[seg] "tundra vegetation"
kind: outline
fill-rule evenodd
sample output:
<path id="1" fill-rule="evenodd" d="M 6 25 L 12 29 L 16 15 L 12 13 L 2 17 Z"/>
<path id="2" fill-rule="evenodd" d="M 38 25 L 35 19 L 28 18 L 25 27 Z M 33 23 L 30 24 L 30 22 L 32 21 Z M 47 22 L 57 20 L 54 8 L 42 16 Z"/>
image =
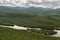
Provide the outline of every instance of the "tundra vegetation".
<path id="1" fill-rule="evenodd" d="M 60 38 L 52 37 L 46 36 L 46 35 L 49 35 L 56 34 L 56 32 L 54 32 L 54 29 L 60 29 L 60 11 L 58 10 L 51 11 L 47 11 L 33 12 L 28 12 L 30 11 L 26 12 L 28 11 L 14 10 L 0 10 L 0 25 L 12 26 L 16 24 L 17 25 L 26 27 L 35 28 L 39 28 L 43 29 L 38 31 L 36 30 L 29 30 L 35 33 L 42 34 L 43 34 L 43 35 L 35 35 L 35 34 L 27 32 L 28 31 L 16 30 L 5 28 L 0 27 L 0 39 L 3 40 L 60 40 Z M 44 35 L 45 35 L 45 36 L 42 36 Z"/>
<path id="2" fill-rule="evenodd" d="M 44 35 L 37 35 L 27 31 L 22 30 L 18 30 L 7 28 L 0 27 L 0 40 L 60 40 L 60 38 L 56 37 L 52 37 Z M 40 31 L 41 34 L 44 34 L 42 33 L 44 32 Z"/>

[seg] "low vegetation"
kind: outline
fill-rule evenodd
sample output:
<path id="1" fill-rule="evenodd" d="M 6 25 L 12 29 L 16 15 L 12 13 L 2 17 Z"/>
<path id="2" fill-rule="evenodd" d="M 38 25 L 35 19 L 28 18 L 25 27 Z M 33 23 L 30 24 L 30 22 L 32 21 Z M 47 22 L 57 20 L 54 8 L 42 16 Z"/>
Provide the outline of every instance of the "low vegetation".
<path id="1" fill-rule="evenodd" d="M 37 13 L 24 11 L 14 10 L 0 10 L 0 24 L 7 24 L 7 25 L 11 24 L 15 25 L 14 24 L 27 27 L 34 27 L 43 28 L 47 27 L 47 28 L 51 27 L 54 28 L 52 27 L 56 28 L 60 27 L 60 11 L 54 11 L 48 12 L 42 11 Z"/>
<path id="2" fill-rule="evenodd" d="M 56 32 L 53 30 L 42 30 L 44 29 L 40 30 L 30 29 L 32 30 L 28 30 L 39 35 L 48 35 L 46 36 L 51 35 L 53 35 L 57 33 L 58 32 Z"/>
<path id="3" fill-rule="evenodd" d="M 19 10 L 0 10 L 0 25 L 7 25 L 7 26 L 12 26 L 16 24 L 16 25 L 19 25 L 19 26 L 24 26 L 24 27 L 31 27 L 31 28 L 41 28 L 42 30 L 37 31 L 37 30 L 29 30 L 32 31 L 32 32 L 28 32 L 28 31 L 23 31 L 23 30 L 14 30 L 14 29 L 9 29 L 9 28 L 2 28 L 2 27 L 0 27 L 0 40 L 60 40 L 60 38 L 56 38 L 56 37 L 50 37 L 45 35 L 52 35 L 52 34 L 56 34 L 56 32 L 53 31 L 55 29 L 59 29 L 60 28 L 60 11 L 59 10 L 58 11 L 55 10 L 55 11 L 47 12 L 47 11 L 46 12 L 45 11 L 37 12 L 35 14 L 34 12 L 20 11 Z M 36 34 L 34 34 L 34 33 L 37 33 L 40 34 L 40 35 L 36 35 Z M 34 32 L 33 34 L 32 32 Z M 42 34 L 42 35 L 41 35 Z"/>
<path id="4" fill-rule="evenodd" d="M 0 27 L 0 40 L 60 40 L 60 38 L 52 37 L 47 36 L 43 35 L 37 35 L 27 31 L 19 30 L 18 30 L 7 28 Z"/>

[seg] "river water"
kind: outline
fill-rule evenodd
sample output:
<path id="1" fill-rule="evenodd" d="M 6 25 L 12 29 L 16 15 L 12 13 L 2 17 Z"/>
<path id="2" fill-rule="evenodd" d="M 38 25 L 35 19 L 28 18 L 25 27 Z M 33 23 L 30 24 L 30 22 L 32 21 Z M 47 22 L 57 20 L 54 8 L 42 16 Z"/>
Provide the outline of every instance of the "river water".
<path id="1" fill-rule="evenodd" d="M 8 26 L 0 25 L 2 27 L 13 28 L 13 29 L 22 30 L 32 29 L 41 30 L 40 28 L 29 28 L 21 26 L 13 25 L 15 26 Z M 53 30 L 58 33 L 54 34 L 55 35 L 51 35 L 49 36 L 56 37 L 60 37 L 60 30 Z"/>
<path id="2" fill-rule="evenodd" d="M 60 37 L 60 30 L 53 30 L 58 33 L 55 34 L 50 36 L 55 37 Z"/>

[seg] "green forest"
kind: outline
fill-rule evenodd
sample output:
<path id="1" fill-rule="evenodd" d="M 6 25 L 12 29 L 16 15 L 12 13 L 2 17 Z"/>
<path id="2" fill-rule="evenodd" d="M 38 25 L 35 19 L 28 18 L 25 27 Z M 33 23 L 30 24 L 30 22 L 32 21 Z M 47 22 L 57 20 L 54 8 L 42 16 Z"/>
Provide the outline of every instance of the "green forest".
<path id="1" fill-rule="evenodd" d="M 53 37 L 42 35 L 37 35 L 27 31 L 19 30 L 18 30 L 7 28 L 0 27 L 0 40 L 60 40 L 60 38 L 58 37 Z"/>
<path id="2" fill-rule="evenodd" d="M 55 33 L 57 33 L 52 30 L 57 29 L 59 29 L 60 31 L 60 10 L 56 9 L 56 10 L 49 11 L 45 11 L 33 12 L 26 11 L 18 10 L 0 10 L 0 25 L 12 26 L 15 25 L 26 27 L 35 28 L 40 28 L 44 30 L 38 30 L 40 31 L 34 30 L 30 30 L 30 31 L 40 34 L 44 34 L 42 35 L 37 35 L 27 31 L 23 30 L 18 30 L 7 28 L 0 27 L 0 40 L 60 40 L 60 38 L 58 37 L 53 37 L 47 36 L 47 34 L 50 35 Z M 45 31 L 46 30 L 48 31 Z"/>
<path id="3" fill-rule="evenodd" d="M 27 27 L 39 27 L 37 28 L 44 27 L 59 27 L 60 25 L 60 11 L 59 10 L 57 11 L 58 10 L 53 11 L 49 12 L 51 11 L 43 11 L 34 13 L 34 12 L 23 11 L 17 10 L 0 10 L 0 24 L 14 24 Z"/>

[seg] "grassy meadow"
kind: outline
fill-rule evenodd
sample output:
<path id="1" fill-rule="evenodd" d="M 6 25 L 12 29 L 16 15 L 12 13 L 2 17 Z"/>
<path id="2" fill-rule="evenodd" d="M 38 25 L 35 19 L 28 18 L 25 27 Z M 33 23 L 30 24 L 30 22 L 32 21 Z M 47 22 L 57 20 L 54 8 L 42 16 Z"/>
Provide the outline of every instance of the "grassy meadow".
<path id="1" fill-rule="evenodd" d="M 59 10 L 51 11 L 45 11 L 35 12 L 37 13 L 33 12 L 30 12 L 17 10 L 0 10 L 0 25 L 16 25 L 14 24 L 21 26 L 35 28 L 42 28 L 43 29 L 42 31 L 38 31 L 32 30 L 30 31 L 35 32 L 41 34 L 47 33 L 44 31 L 45 30 L 49 30 L 60 29 L 60 11 Z M 60 38 L 56 37 L 52 37 L 44 35 L 37 35 L 33 33 L 27 31 L 19 30 L 12 29 L 0 27 L 0 40 L 60 40 Z M 50 31 L 47 32 L 50 33 Z"/>
<path id="2" fill-rule="evenodd" d="M 0 10 L 0 24 L 14 24 L 23 26 L 28 27 L 39 27 L 37 28 L 44 27 L 59 27 L 60 25 L 60 13 L 59 15 L 60 12 L 58 11 L 45 12 L 43 11 L 37 13 L 24 11 L 16 10 Z"/>
<path id="3" fill-rule="evenodd" d="M 37 35 L 27 31 L 19 30 L 18 30 L 7 28 L 0 27 L 0 40 L 60 40 L 60 38 L 52 37 L 41 35 Z"/>

